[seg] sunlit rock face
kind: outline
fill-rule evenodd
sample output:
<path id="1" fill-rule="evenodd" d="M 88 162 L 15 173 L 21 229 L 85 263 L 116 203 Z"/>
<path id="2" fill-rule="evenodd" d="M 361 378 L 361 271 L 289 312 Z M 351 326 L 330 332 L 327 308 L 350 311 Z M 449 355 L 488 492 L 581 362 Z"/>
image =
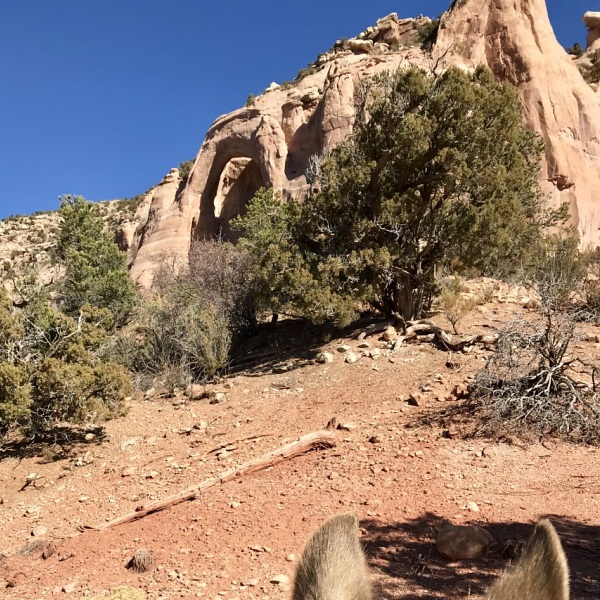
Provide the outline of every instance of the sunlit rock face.
<path id="1" fill-rule="evenodd" d="M 583 245 L 597 245 L 600 240 L 600 106 L 598 97 L 584 79 L 572 59 L 557 41 L 550 23 L 544 0 L 457 0 L 455 6 L 445 18 L 436 45 L 436 52 L 439 57 L 450 48 L 454 50 L 447 62 L 457 61 L 468 66 L 487 65 L 499 79 L 508 81 L 517 87 L 524 105 L 526 123 L 541 135 L 545 144 L 541 181 L 542 188 L 555 207 L 566 201 L 570 208 L 572 221 L 580 235 Z"/>
<path id="2" fill-rule="evenodd" d="M 141 287 L 148 287 L 163 260 L 186 262 L 192 241 L 217 235 L 236 240 L 228 221 L 245 211 L 247 203 L 260 186 L 268 186 L 289 197 L 301 198 L 308 188 L 306 173 L 311 156 L 325 152 L 351 133 L 354 119 L 354 95 L 357 81 L 378 72 L 412 64 L 429 69 L 453 65 L 472 68 L 480 64 L 487 65 L 499 79 L 515 84 L 524 103 L 526 123 L 541 135 L 546 145 L 540 185 L 554 207 L 567 201 L 575 225 L 584 244 L 599 243 L 600 211 L 596 205 L 600 181 L 600 106 L 597 95 L 583 79 L 575 63 L 557 42 L 550 24 L 544 0 L 456 0 L 444 16 L 432 55 L 420 49 L 418 29 L 432 22 L 428 19 L 399 19 L 392 13 L 348 42 L 337 42 L 333 49 L 321 55 L 301 79 L 291 85 L 273 86 L 245 107 L 218 118 L 209 128 L 186 183 L 174 172 L 167 176 L 141 205 L 139 217 L 141 221 L 130 243 L 129 256 L 132 277 Z M 587 13 L 588 45 L 598 43 L 596 13 Z"/>

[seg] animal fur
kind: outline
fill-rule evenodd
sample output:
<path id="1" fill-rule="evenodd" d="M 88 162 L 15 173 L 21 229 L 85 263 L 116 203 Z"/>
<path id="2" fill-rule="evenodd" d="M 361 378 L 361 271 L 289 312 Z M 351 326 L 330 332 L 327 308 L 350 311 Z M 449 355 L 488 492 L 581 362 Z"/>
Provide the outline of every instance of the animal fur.
<path id="1" fill-rule="evenodd" d="M 317 529 L 309 540 L 302 555 L 296 574 L 293 592 L 293 600 L 372 600 L 372 591 L 366 559 L 359 539 L 358 518 L 352 513 L 338 514 L 327 521 Z"/>
<path id="2" fill-rule="evenodd" d="M 316 530 L 305 547 L 296 574 L 292 600 L 372 600 L 372 591 L 366 559 L 359 540 L 358 519 L 353 513 L 335 515 Z M 569 576 L 566 558 L 556 531 L 548 520 L 542 520 L 536 526 L 517 564 L 498 579 L 487 596 L 486 600 L 569 600 Z"/>
<path id="3" fill-rule="evenodd" d="M 559 538 L 550 521 L 544 519 L 537 524 L 520 558 L 515 566 L 500 577 L 487 596 L 487 600 L 569 600 L 569 574 L 566 558 Z"/>

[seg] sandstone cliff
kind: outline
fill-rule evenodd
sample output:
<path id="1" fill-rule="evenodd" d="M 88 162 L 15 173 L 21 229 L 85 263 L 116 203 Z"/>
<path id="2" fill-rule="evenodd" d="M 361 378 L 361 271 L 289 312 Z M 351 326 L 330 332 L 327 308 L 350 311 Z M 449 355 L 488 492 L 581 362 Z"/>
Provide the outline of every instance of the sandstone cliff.
<path id="1" fill-rule="evenodd" d="M 569 204 L 572 220 L 579 233 L 583 244 L 598 244 L 600 240 L 600 106 L 597 95 L 585 81 L 571 58 L 557 41 L 549 20 L 544 0 L 522 0 L 518 3 L 508 0 L 462 0 L 445 16 L 436 45 L 435 53 L 439 56 L 449 49 L 453 50 L 447 62 L 457 62 L 466 66 L 487 65 L 499 79 L 506 80 L 516 86 L 523 101 L 527 125 L 539 133 L 544 140 L 545 148 L 541 177 L 542 188 L 550 197 L 552 205 L 557 206 L 564 201 Z"/>
<path id="2" fill-rule="evenodd" d="M 575 64 L 556 40 L 549 21 L 544 0 L 457 0 L 444 16 L 435 47 L 431 53 L 420 49 L 418 28 L 430 22 L 427 18 L 399 20 L 393 13 L 348 42 L 337 42 L 332 50 L 324 54 L 291 86 L 272 86 L 251 105 L 218 118 L 209 129 L 185 186 L 174 171 L 145 199 L 138 216 L 142 221 L 131 241 L 129 256 L 132 278 L 141 286 L 149 286 L 163 256 L 186 260 L 192 240 L 222 233 L 229 236 L 228 220 L 242 211 L 259 186 L 270 186 L 291 197 L 300 197 L 307 188 L 305 173 L 310 156 L 324 152 L 350 133 L 353 123 L 354 87 L 360 78 L 401 65 L 416 64 L 427 68 L 455 64 L 471 67 L 484 63 L 500 78 L 515 84 L 524 102 L 526 123 L 541 134 L 546 145 L 541 184 L 555 206 L 564 201 L 570 205 L 573 222 L 585 243 L 599 242 L 600 211 L 596 209 L 594 196 L 600 185 L 600 107 L 597 95 L 584 80 Z"/>

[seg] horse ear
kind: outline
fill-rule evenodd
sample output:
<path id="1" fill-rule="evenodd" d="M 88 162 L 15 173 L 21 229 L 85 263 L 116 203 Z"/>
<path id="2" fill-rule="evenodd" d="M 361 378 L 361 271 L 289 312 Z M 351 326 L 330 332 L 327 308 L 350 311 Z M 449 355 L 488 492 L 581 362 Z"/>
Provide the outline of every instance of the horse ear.
<path id="1" fill-rule="evenodd" d="M 536 526 L 524 549 L 522 554 L 515 566 L 502 575 L 489 592 L 486 600 L 569 600 L 569 573 L 566 558 L 559 537 L 549 520 L 541 520 Z"/>
<path id="2" fill-rule="evenodd" d="M 358 519 L 352 512 L 334 516 L 317 529 L 307 543 L 300 560 L 296 573 L 293 591 L 293 600 L 372 600 L 372 591 L 367 563 L 359 538 Z"/>

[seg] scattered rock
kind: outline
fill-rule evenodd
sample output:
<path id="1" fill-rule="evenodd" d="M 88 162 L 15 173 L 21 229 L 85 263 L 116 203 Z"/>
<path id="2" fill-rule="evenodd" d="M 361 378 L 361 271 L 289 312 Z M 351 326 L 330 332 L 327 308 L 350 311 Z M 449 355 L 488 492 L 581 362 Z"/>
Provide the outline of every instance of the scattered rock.
<path id="1" fill-rule="evenodd" d="M 355 430 L 357 426 L 355 424 L 351 423 L 338 423 L 337 428 L 339 430 L 346 431 L 350 431 Z"/>
<path id="2" fill-rule="evenodd" d="M 332 353 L 326 352 L 320 352 L 316 357 L 316 362 L 321 364 L 332 363 L 334 359 L 334 357 Z"/>
<path id="3" fill-rule="evenodd" d="M 48 530 L 47 528 L 41 525 L 39 525 L 32 529 L 31 534 L 32 536 L 37 537 L 42 537 L 46 535 Z"/>
<path id="4" fill-rule="evenodd" d="M 441 529 L 438 533 L 436 541 L 436 548 L 441 555 L 451 560 L 463 560 L 481 558 L 485 555 L 489 546 L 493 541 L 492 535 L 486 530 L 478 526 L 457 526 L 449 524 Z"/>
<path id="5" fill-rule="evenodd" d="M 476 502 L 470 501 L 466 503 L 466 508 L 472 512 L 478 513 L 480 511 L 479 507 Z"/>
<path id="6" fill-rule="evenodd" d="M 296 558 L 295 554 L 291 553 L 286 556 L 286 560 L 289 562 L 294 562 Z"/>
<path id="7" fill-rule="evenodd" d="M 378 444 L 382 441 L 380 437 L 376 435 L 372 436 L 371 436 L 368 441 L 373 444 Z"/>
<path id="8" fill-rule="evenodd" d="M 87 433 L 84 437 L 85 441 L 89 443 L 89 442 L 93 442 L 96 438 L 97 437 L 96 434 L 92 433 Z"/>
<path id="9" fill-rule="evenodd" d="M 387 342 L 395 341 L 397 339 L 398 335 L 398 334 L 396 330 L 393 326 L 388 326 L 385 330 L 383 334 L 383 339 Z"/>
<path id="10" fill-rule="evenodd" d="M 406 401 L 407 404 L 411 406 L 417 406 L 415 407 L 423 406 L 424 402 L 423 401 L 423 396 L 419 393 L 415 392 L 411 392 L 409 396 Z"/>
<path id="11" fill-rule="evenodd" d="M 289 576 L 288 576 L 284 574 L 280 574 L 275 576 L 270 580 L 270 583 L 279 584 L 279 585 L 283 584 L 285 585 L 289 583 Z"/>
<path id="12" fill-rule="evenodd" d="M 226 398 L 226 394 L 222 392 L 216 392 L 209 402 L 210 405 L 219 404 L 225 402 Z"/>
<path id="13" fill-rule="evenodd" d="M 351 346 L 347 345 L 341 345 L 336 348 L 337 352 L 342 353 L 346 353 L 350 351 L 351 350 Z"/>
<path id="14" fill-rule="evenodd" d="M 469 394 L 468 385 L 465 383 L 460 383 L 455 385 L 453 389 L 452 394 L 458 399 L 465 399 L 469 398 Z"/>
<path id="15" fill-rule="evenodd" d="M 71 582 L 62 587 L 62 591 L 65 593 L 70 593 L 74 592 L 77 586 L 78 585 L 74 582 Z"/>
<path id="16" fill-rule="evenodd" d="M 150 569 L 154 562 L 154 556 L 152 552 L 146 549 L 138 549 L 126 565 L 126 568 L 139 573 L 147 572 Z"/>
<path id="17" fill-rule="evenodd" d="M 358 348 L 361 349 L 366 349 L 370 348 L 370 343 L 366 341 L 363 341 L 358 344 Z"/>
<path id="18" fill-rule="evenodd" d="M 352 364 L 358 361 L 359 357 L 353 352 L 348 352 L 345 357 L 345 362 L 349 364 Z"/>

